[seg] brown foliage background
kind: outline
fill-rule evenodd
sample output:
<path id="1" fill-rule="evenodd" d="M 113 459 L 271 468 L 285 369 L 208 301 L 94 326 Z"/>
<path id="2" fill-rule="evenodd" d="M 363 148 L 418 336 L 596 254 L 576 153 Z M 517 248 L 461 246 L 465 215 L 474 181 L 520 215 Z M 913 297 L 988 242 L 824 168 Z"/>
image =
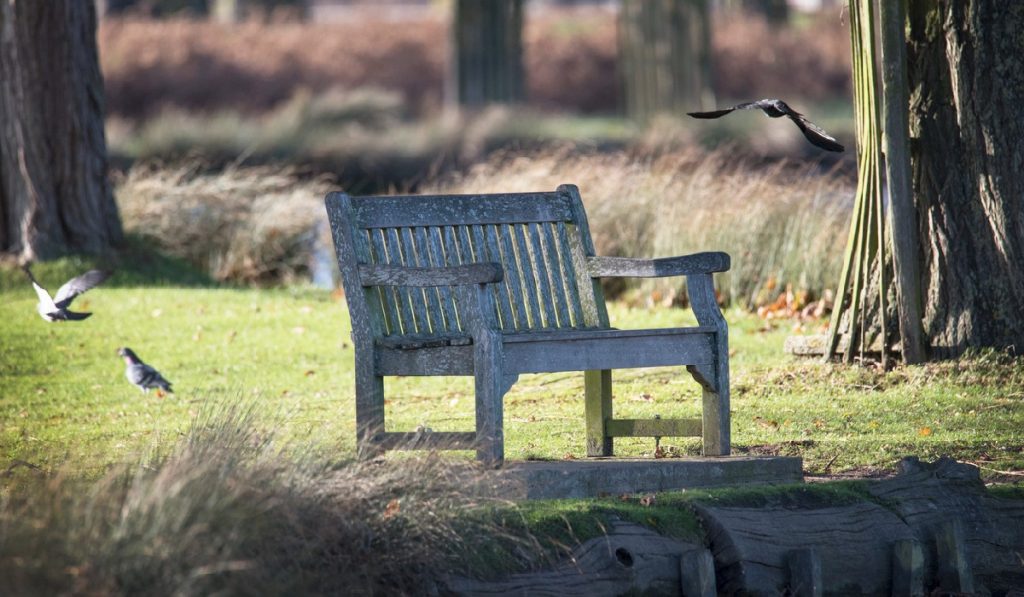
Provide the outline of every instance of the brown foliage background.
<path id="1" fill-rule="evenodd" d="M 331 88 L 375 87 L 398 92 L 413 115 L 436 112 L 442 101 L 447 29 L 442 14 L 434 11 L 413 14 L 399 20 L 371 13 L 337 23 L 247 23 L 234 26 L 195 20 L 106 19 L 99 27 L 100 60 L 106 81 L 108 114 L 131 119 L 148 117 L 167 107 L 203 112 L 230 110 L 253 114 L 271 109 L 303 88 L 316 92 Z M 754 17 L 724 16 L 715 21 L 713 55 L 717 95 L 727 100 L 774 96 L 817 101 L 850 97 L 849 45 L 847 27 L 838 14 L 824 14 L 798 27 L 773 28 Z M 615 13 L 604 9 L 551 10 L 531 12 L 524 30 L 525 63 L 529 104 L 544 108 L 595 113 L 616 111 L 619 93 Z"/>

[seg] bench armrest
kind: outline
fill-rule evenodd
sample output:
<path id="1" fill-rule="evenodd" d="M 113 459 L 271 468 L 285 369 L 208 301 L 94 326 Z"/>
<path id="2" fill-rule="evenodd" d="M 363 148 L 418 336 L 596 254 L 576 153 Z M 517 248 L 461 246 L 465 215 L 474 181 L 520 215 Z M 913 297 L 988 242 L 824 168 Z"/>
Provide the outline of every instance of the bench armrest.
<path id="1" fill-rule="evenodd" d="M 421 287 L 456 286 L 499 282 L 503 280 L 503 270 L 500 264 L 491 262 L 440 267 L 419 267 L 379 264 L 359 264 L 359 278 L 362 286 L 406 286 Z"/>
<path id="2" fill-rule="evenodd" d="M 722 252 L 704 252 L 683 256 L 651 259 L 616 257 L 589 257 L 587 263 L 589 275 L 594 278 L 607 277 L 662 277 L 711 273 L 728 271 L 731 265 L 729 254 Z"/>

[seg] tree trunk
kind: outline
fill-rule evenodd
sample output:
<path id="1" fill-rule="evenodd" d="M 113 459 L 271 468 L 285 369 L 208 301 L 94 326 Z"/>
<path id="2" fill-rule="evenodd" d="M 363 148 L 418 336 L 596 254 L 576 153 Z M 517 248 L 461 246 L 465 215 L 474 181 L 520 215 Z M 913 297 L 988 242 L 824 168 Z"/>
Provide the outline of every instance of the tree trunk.
<path id="1" fill-rule="evenodd" d="M 1024 34 L 1024 3 L 1001 0 L 909 0 L 909 53 L 911 156 L 915 201 L 920 219 L 925 333 L 934 357 L 954 357 L 971 347 L 1013 348 L 1018 354 L 1024 352 L 1024 195 Z"/>
<path id="2" fill-rule="evenodd" d="M 67 0 L 28 1 L 0 0 L 0 252 L 15 254 L 23 261 L 49 258 L 71 251 L 102 252 L 122 239 L 120 221 L 106 175 L 106 146 L 103 125 L 104 93 L 98 61 L 95 4 L 91 1 Z"/>
<path id="3" fill-rule="evenodd" d="M 523 82 L 522 39 L 523 7 L 522 0 L 456 0 L 451 28 L 451 59 L 448 84 L 448 101 L 459 106 L 480 106 L 490 103 L 508 103 L 523 100 Z"/>
<path id="4" fill-rule="evenodd" d="M 711 90 L 710 61 L 710 17 L 706 0 L 623 0 L 619 19 L 619 41 L 620 61 L 625 90 L 626 112 L 632 118 L 643 121 L 661 112 L 676 114 L 710 107 L 714 100 Z"/>
<path id="5" fill-rule="evenodd" d="M 787 23 L 789 19 L 789 7 L 786 0 L 745 0 L 744 7 L 748 10 L 764 17 L 766 21 L 773 25 L 779 25 Z"/>

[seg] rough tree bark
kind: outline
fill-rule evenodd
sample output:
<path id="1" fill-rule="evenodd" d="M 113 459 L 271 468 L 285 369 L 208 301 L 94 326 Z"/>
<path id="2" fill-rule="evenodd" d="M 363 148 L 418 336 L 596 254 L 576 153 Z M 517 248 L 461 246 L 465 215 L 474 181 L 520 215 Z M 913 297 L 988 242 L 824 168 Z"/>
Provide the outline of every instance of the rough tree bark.
<path id="1" fill-rule="evenodd" d="M 0 253 L 15 254 L 21 261 L 50 258 L 70 251 L 101 252 L 122 240 L 121 225 L 106 174 L 106 147 L 103 124 L 104 96 L 95 36 L 96 16 L 93 1 L 65 0 L 30 1 L 0 0 Z"/>
<path id="2" fill-rule="evenodd" d="M 909 0 L 909 50 L 911 162 L 915 200 L 920 220 L 925 331 L 933 357 L 955 357 L 970 347 L 1014 348 L 1018 354 L 1024 351 L 1024 143 L 1024 3 L 999 0 Z"/>

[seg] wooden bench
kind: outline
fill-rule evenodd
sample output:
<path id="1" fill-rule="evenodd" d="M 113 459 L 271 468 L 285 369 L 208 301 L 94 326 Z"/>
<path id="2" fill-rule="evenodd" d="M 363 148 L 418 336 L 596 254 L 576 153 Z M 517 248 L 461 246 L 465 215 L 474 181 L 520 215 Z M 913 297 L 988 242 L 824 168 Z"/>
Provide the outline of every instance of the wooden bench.
<path id="1" fill-rule="evenodd" d="M 562 185 L 554 192 L 467 195 L 352 197 L 336 191 L 325 200 L 350 315 L 355 353 L 356 416 L 361 455 L 371 455 L 385 449 L 421 448 L 476 449 L 478 459 L 497 465 L 503 461 L 503 396 L 522 373 L 584 371 L 587 456 L 612 456 L 614 437 L 702 436 L 704 455 L 728 455 L 730 446 L 727 324 L 717 304 L 711 273 L 729 270 L 729 255 L 717 251 L 656 260 L 596 256 L 579 191 L 574 185 Z M 384 376 L 475 376 L 476 432 L 385 432 Z M 611 369 L 683 365 L 703 388 L 703 419 L 613 419 Z M 653 277 L 686 275 L 689 298 L 699 326 L 621 331 L 611 327 L 599 281 L 603 277 Z"/>

